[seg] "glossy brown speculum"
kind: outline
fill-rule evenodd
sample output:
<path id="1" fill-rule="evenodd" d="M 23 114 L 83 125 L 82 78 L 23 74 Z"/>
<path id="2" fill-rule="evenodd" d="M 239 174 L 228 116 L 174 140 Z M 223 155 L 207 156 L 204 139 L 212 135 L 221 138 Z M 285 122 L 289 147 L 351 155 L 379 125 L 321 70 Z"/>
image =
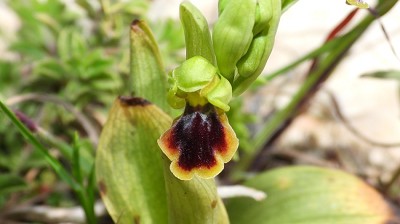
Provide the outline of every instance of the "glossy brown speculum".
<path id="1" fill-rule="evenodd" d="M 216 110 L 213 105 L 209 104 L 194 107 L 187 104 L 183 115 L 177 119 L 170 129 L 162 135 L 158 142 L 162 150 L 172 162 L 171 167 L 171 171 L 180 179 L 191 179 L 195 173 L 199 176 L 205 178 L 209 178 L 213 177 L 222 171 L 224 162 L 228 162 L 232 157 L 238 146 L 238 140 L 235 134 L 229 124 L 225 114 Z"/>

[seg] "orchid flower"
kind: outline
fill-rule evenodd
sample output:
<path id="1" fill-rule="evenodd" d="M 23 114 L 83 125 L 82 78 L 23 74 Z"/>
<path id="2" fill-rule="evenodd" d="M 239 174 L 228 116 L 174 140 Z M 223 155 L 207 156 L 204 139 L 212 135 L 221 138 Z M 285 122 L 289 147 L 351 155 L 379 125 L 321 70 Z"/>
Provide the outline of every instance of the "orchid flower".
<path id="1" fill-rule="evenodd" d="M 202 178 L 210 178 L 214 177 L 222 171 L 225 163 L 229 162 L 232 158 L 238 147 L 239 142 L 234 132 L 229 123 L 225 112 L 230 109 L 228 104 L 232 97 L 232 88 L 228 80 L 218 74 L 217 69 L 209 62 L 198 55 L 187 60 L 180 66 L 170 73 L 170 81 L 172 86 L 168 94 L 169 102 L 174 108 L 185 108 L 183 114 L 175 120 L 170 129 L 163 134 L 157 142 L 164 153 L 172 162 L 170 168 L 173 174 L 178 178 L 182 180 L 190 180 L 196 175 Z"/>

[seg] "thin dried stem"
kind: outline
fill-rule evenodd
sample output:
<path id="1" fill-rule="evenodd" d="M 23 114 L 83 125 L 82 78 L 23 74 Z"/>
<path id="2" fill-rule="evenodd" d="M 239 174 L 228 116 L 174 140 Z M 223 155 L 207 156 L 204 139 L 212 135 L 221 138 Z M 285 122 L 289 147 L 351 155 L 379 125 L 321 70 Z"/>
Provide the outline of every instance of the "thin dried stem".
<path id="1" fill-rule="evenodd" d="M 376 141 L 371 139 L 367 137 L 354 127 L 349 120 L 345 117 L 341 111 L 339 104 L 334 95 L 331 91 L 327 90 L 325 90 L 333 107 L 333 111 L 339 121 L 343 124 L 345 128 L 349 131 L 355 136 L 365 142 L 371 145 L 380 147 L 385 148 L 387 148 L 400 147 L 400 142 L 388 143 Z"/>
<path id="2" fill-rule="evenodd" d="M 32 100 L 44 103 L 50 102 L 59 105 L 63 106 L 65 109 L 73 114 L 81 125 L 87 134 L 89 139 L 95 148 L 98 142 L 99 134 L 94 126 L 84 114 L 77 109 L 71 104 L 56 96 L 44 94 L 28 93 L 30 94 L 19 95 L 9 98 L 6 102 L 7 105 L 10 106 L 21 103 L 27 101 Z"/>

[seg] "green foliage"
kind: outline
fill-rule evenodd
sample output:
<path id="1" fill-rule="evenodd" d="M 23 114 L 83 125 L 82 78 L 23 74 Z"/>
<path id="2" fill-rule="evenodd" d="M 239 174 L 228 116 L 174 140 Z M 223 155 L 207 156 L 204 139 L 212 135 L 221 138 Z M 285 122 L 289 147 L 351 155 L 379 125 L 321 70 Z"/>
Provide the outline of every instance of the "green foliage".
<path id="1" fill-rule="evenodd" d="M 0 177 L 0 197 L 1 197 L 6 194 L 13 192 L 21 191 L 22 190 L 26 188 L 27 186 L 23 178 L 20 177 L 16 175 L 8 174 L 1 174 Z"/>
<path id="2" fill-rule="evenodd" d="M 237 198 L 228 200 L 226 204 L 230 217 L 230 221 L 234 224 L 238 223 L 259 224 L 269 223 L 290 224 L 364 224 L 387 223 L 392 217 L 392 213 L 390 208 L 385 202 L 382 196 L 371 187 L 361 180 L 351 175 L 340 171 L 322 168 L 306 166 L 289 167 L 272 170 L 251 178 L 245 182 L 246 186 L 261 190 L 268 194 L 268 198 L 262 201 L 257 201 L 247 198 Z"/>
<path id="3" fill-rule="evenodd" d="M 0 93 L 0 99 L 1 99 L 6 95 L 13 93 L 14 89 L 13 88 L 21 81 L 16 69 L 16 66 L 13 65 L 13 63 L 5 61 L 0 61 L 0 89 L 2 90 Z"/>
<path id="4" fill-rule="evenodd" d="M 4 112 L 0 109 L 0 173 L 10 173 L 15 176 L 23 176 L 33 169 L 37 169 L 40 174 L 48 169 L 49 164 L 63 181 L 70 184 L 86 214 L 88 223 L 95 223 L 94 206 L 96 192 L 93 167 L 94 151 L 93 139 L 89 139 L 88 126 L 94 130 L 99 129 L 98 117 L 103 115 L 93 113 L 93 109 L 110 105 L 115 96 L 126 91 L 124 80 L 129 70 L 128 51 L 126 47 L 129 39 L 127 26 L 133 17 L 144 15 L 148 6 L 147 1 L 118 2 L 101 1 L 101 8 L 87 1 L 75 1 L 78 5 L 76 9 L 60 1 L 46 1 L 34 0 L 10 1 L 5 2 L 19 17 L 21 24 L 15 39 L 11 39 L 8 50 L 15 56 L 11 59 L 0 59 L 0 100 L 11 103 L 18 111 L 23 111 L 27 121 L 35 124 L 39 129 L 33 133 L 28 130 L 12 116 L 12 112 L 3 105 Z M 30 146 L 19 140 L 20 136 L 15 128 L 9 128 L 16 124 L 35 147 L 41 150 L 31 150 Z M 5 192 L 0 201 L 5 202 L 14 191 L 7 191 L 4 185 Z M 57 159 L 48 153 L 52 146 L 59 151 Z M 70 200 L 67 194 L 58 194 L 56 201 Z M 33 180 L 29 185 L 42 185 L 40 180 Z M 74 135 L 77 130 L 84 137 L 78 140 Z M 28 188 L 26 195 L 33 195 L 34 188 Z M 12 118 L 13 123 L 9 122 L 7 118 Z M 77 113 L 83 120 L 78 118 Z"/>

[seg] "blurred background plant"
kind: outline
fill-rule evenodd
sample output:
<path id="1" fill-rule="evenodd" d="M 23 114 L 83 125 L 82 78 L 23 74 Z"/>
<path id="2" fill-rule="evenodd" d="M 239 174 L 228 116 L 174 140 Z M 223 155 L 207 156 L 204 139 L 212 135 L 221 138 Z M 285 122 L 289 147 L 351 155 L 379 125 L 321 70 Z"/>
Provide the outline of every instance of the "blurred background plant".
<path id="1" fill-rule="evenodd" d="M 5 0 L 0 6 L 7 12 L 18 29 L 14 36 L 6 29 L 0 29 L 0 39 L 7 53 L 0 56 L 0 99 L 13 108 L 19 118 L 23 117 L 34 126 L 32 130 L 54 157 L 60 160 L 62 165 L 72 172 L 76 167 L 74 156 L 74 134 L 78 133 L 81 138 L 78 142 L 82 170 L 81 179 L 89 177 L 99 134 L 105 119 L 107 110 L 116 96 L 129 93 L 128 81 L 129 63 L 129 24 L 135 18 L 145 18 L 150 2 L 145 0 L 125 1 L 104 0 L 100 1 L 49 1 L 33 0 L 11 1 Z M 18 132 L 3 113 L 0 113 L 0 195 L 0 214 L 6 214 L 8 210 L 33 204 L 41 204 L 53 206 L 69 206 L 76 205 L 77 198 L 71 196 L 71 191 L 67 185 L 59 180 L 41 152 L 20 139 Z M 177 21 L 166 20 L 161 23 L 153 24 L 166 63 L 172 66 L 185 56 L 181 53 L 184 46 L 183 31 Z"/>
<path id="2" fill-rule="evenodd" d="M 9 8 L 16 16 L 20 24 L 15 36 L 9 34 L 7 30 L 0 30 L 0 40 L 5 43 L 7 54 L 0 55 L 0 99 L 13 109 L 19 119 L 28 126 L 40 141 L 37 146 L 26 143 L 4 113 L 0 112 L 0 223 L 3 216 L 20 221 L 41 220 L 45 222 L 48 217 L 32 217 L 19 215 L 33 214 L 37 215 L 42 213 L 31 210 L 22 210 L 32 205 L 42 205 L 67 208 L 80 207 L 86 208 L 86 214 L 105 214 L 104 208 L 95 203 L 99 199 L 95 186 L 91 183 L 93 160 L 100 130 L 105 121 L 107 112 L 116 96 L 130 93 L 129 72 L 129 25 L 134 18 L 146 19 L 152 2 L 147 0 L 124 1 L 122 0 L 76 1 L 5 0 L 0 6 Z M 379 175 L 368 175 L 359 159 L 347 159 L 348 153 L 342 154 L 333 146 L 326 151 L 318 150 L 320 146 L 311 137 L 306 141 L 308 145 L 291 145 L 275 142 L 276 139 L 300 113 L 305 111 L 304 107 L 291 107 L 293 113 L 279 118 L 277 123 L 264 125 L 264 120 L 271 121 L 282 107 L 274 105 L 275 99 L 267 103 L 263 99 L 266 84 L 272 84 L 276 94 L 289 84 L 284 78 L 290 78 L 289 71 L 300 63 L 318 57 L 323 60 L 332 53 L 333 46 L 322 42 L 320 47 L 310 56 L 301 51 L 299 63 L 288 66 L 284 69 L 258 80 L 258 85 L 254 85 L 253 91 L 231 102 L 231 109 L 228 113 L 230 121 L 240 140 L 240 153 L 236 155 L 236 163 L 230 163 L 220 176 L 221 183 L 237 183 L 248 177 L 248 171 L 254 174 L 273 167 L 298 163 L 340 168 L 360 175 L 380 189 L 396 203 L 400 189 L 395 183 L 400 175 L 400 169 L 381 180 Z M 171 69 L 184 60 L 184 35 L 180 24 L 177 20 L 167 19 L 149 22 L 157 40 L 167 70 Z M 60 165 L 78 181 L 77 185 L 68 183 L 69 177 L 64 178 L 47 163 L 49 158 L 56 158 Z M 364 76 L 399 80 L 397 71 L 370 72 Z M 75 219 L 73 210 L 68 210 L 69 217 L 63 216 L 59 218 L 82 223 L 82 218 Z M 334 47 L 352 46 L 358 37 Z M 33 148 L 44 146 L 49 149 L 49 156 L 44 156 L 42 151 Z M 260 106 L 269 104 L 268 113 L 261 111 Z M 308 85 L 312 89 L 321 85 L 323 81 Z M 106 223 L 111 222 L 107 216 L 99 221 Z M 330 61 L 327 67 L 336 65 L 337 61 Z M 305 86 L 302 80 L 296 79 L 296 83 Z M 299 99 L 310 100 L 309 94 Z M 352 27 L 349 32 L 361 32 Z M 311 68 L 307 74 L 313 74 L 315 68 Z M 349 123 L 339 117 L 339 123 Z M 337 106 L 334 113 L 340 113 Z M 321 74 L 328 76 L 329 71 Z M 57 222 L 53 219 L 46 222 Z M 290 100 L 296 98 L 291 95 Z"/>

